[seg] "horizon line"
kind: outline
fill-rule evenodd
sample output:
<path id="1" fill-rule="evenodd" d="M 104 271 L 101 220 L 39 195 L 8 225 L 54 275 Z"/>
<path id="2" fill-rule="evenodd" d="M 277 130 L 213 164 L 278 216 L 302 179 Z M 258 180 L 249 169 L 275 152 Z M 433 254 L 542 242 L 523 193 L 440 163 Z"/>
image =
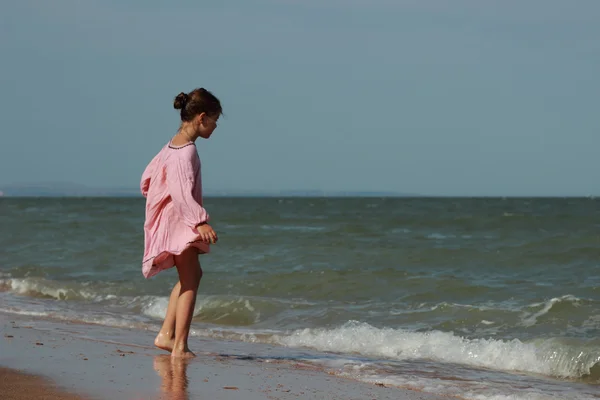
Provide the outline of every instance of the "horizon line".
<path id="1" fill-rule="evenodd" d="M 594 200 L 600 197 L 595 195 L 481 195 L 470 195 L 466 194 L 462 195 L 429 194 L 411 195 L 395 194 L 359 193 L 344 193 L 344 192 L 320 195 L 310 194 L 298 194 L 266 192 L 267 193 L 223 194 L 210 193 L 202 196 L 205 198 L 308 198 L 312 199 L 327 198 L 378 198 L 401 199 L 430 199 L 434 198 L 451 199 L 587 199 Z M 144 198 L 141 194 L 55 194 L 3 194 L 0 190 L 0 199 L 29 199 L 52 198 L 56 199 L 61 198 L 86 199 L 116 199 L 121 198 L 125 199 Z"/>

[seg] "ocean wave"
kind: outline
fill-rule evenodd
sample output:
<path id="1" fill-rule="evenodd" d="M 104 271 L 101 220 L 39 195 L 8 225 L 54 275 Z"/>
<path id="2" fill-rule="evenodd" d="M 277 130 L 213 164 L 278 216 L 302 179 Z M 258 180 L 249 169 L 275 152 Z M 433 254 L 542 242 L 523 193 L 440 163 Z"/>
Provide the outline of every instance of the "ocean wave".
<path id="1" fill-rule="evenodd" d="M 525 311 L 522 318 L 522 325 L 528 327 L 535 325 L 539 318 L 549 313 L 553 310 L 556 311 L 559 306 L 565 307 L 572 306 L 579 306 L 582 302 L 582 300 L 572 295 L 564 295 L 564 296 L 553 298 L 544 302 L 531 304 L 526 308 L 536 308 L 541 307 L 541 309 L 535 312 Z"/>
<path id="2" fill-rule="evenodd" d="M 261 321 L 261 310 L 267 311 L 269 308 L 273 308 L 272 304 L 265 300 L 256 298 L 250 298 L 239 296 L 212 296 L 199 296 L 196 301 L 194 312 L 194 320 L 200 322 L 207 322 L 222 325 L 230 325 L 243 326 L 252 325 Z M 157 319 L 161 319 L 165 316 L 169 301 L 168 297 L 146 296 L 141 301 L 142 314 Z"/>
<path id="3" fill-rule="evenodd" d="M 537 346 L 532 344 L 514 345 L 512 341 L 506 344 L 490 342 L 483 346 L 451 335 L 433 332 L 429 334 L 401 331 L 387 332 L 388 336 L 396 339 L 387 345 L 390 349 L 402 347 L 409 353 L 396 364 L 373 359 L 373 354 L 381 351 L 383 345 L 376 335 L 386 332 L 365 324 L 351 322 L 336 329 L 316 331 L 302 330 L 286 333 L 281 331 L 237 328 L 202 327 L 197 324 L 192 325 L 191 335 L 195 337 L 206 337 L 219 340 L 230 340 L 269 345 L 267 347 L 247 348 L 239 354 L 249 354 L 248 359 L 252 359 L 256 353 L 258 358 L 264 357 L 260 352 L 275 345 L 298 348 L 284 353 L 283 359 L 320 366 L 329 373 L 367 382 L 403 387 L 450 397 L 455 396 L 466 399 L 491 400 L 553 400 L 566 398 L 577 400 L 590 398 L 576 393 L 565 397 L 553 392 L 551 385 L 538 393 L 528 390 L 509 378 L 489 381 L 476 379 L 479 373 L 489 375 L 491 370 L 506 369 L 502 362 L 510 357 L 515 358 L 522 349 Z M 69 315 L 47 312 L 7 310 L 1 306 L 0 312 L 12 312 L 23 315 L 48 317 L 61 320 L 156 332 L 161 324 L 136 321 L 134 316 L 124 315 L 91 315 L 87 313 L 76 315 Z M 457 363 L 451 355 L 453 347 L 465 347 L 470 349 L 471 354 L 476 354 L 480 346 L 495 354 L 498 363 L 474 363 L 467 359 Z M 354 336 L 344 333 L 346 346 L 340 346 L 337 337 L 345 330 L 356 330 Z M 600 382 L 599 363 L 590 369 L 596 382 Z M 314 339 L 319 338 L 331 341 L 331 346 L 318 345 Z M 307 351 L 301 347 L 310 347 L 332 352 L 328 353 Z M 263 354 L 267 360 L 272 356 L 277 359 L 280 353 L 275 350 L 275 356 L 269 351 Z M 478 371 L 469 367 L 485 366 L 485 370 Z M 545 353 L 543 342 L 538 348 L 539 353 Z M 455 364 L 467 364 L 467 369 L 460 368 Z M 425 360 L 414 361 L 413 358 L 429 358 Z M 297 341 L 298 336 L 305 338 L 301 343 Z M 71 325 L 68 332 L 78 330 Z M 545 360 L 537 358 L 538 365 Z M 474 371 L 473 376 L 465 371 Z M 431 353 L 440 355 L 432 358 Z M 561 343 L 557 348 L 565 347 Z M 340 354 L 343 350 L 349 354 Z M 502 355 L 509 348 L 508 354 Z M 446 376 L 450 379 L 439 379 Z M 564 363 L 565 367 L 572 364 Z"/>
<path id="4" fill-rule="evenodd" d="M 261 225 L 260 228 L 264 230 L 286 231 L 301 232 L 307 232 L 305 233 L 314 232 L 321 232 L 327 230 L 327 228 L 323 226 L 312 226 L 290 225 Z"/>
<path id="5" fill-rule="evenodd" d="M 358 355 L 366 359 L 399 361 L 412 360 L 426 360 L 501 371 L 510 371 L 540 374 L 560 378 L 583 380 L 590 382 L 600 382 L 600 341 L 562 338 L 538 338 L 529 341 L 467 338 L 449 332 L 435 331 L 417 331 L 389 328 L 378 328 L 364 322 L 351 321 L 334 328 L 309 328 L 287 331 L 254 327 L 255 323 L 265 318 L 264 314 L 273 304 L 263 304 L 269 300 L 236 296 L 204 296 L 198 298 L 191 335 L 196 336 L 284 346 L 292 348 L 309 348 L 322 352 Z M 109 326 L 150 330 L 157 330 L 166 311 L 169 298 L 157 296 L 140 296 L 123 299 L 123 304 L 128 311 L 123 313 L 120 308 L 64 308 L 57 304 L 41 305 L 39 309 L 25 309 L 17 302 L 15 307 L 4 303 L 0 311 L 32 316 L 42 316 L 66 321 L 91 323 Z M 278 309 L 283 309 L 290 304 L 277 304 Z"/>
<path id="6" fill-rule="evenodd" d="M 8 279 L 0 279 L 0 291 L 33 297 L 38 297 L 70 302 L 100 303 L 104 307 L 124 308 L 132 313 L 140 312 L 144 315 L 156 319 L 162 319 L 166 313 L 169 298 L 164 296 L 140 295 L 136 296 L 115 294 L 114 288 L 85 282 L 65 282 L 48 280 L 43 278 L 10 278 Z M 197 299 L 194 314 L 195 320 L 222 325 L 231 325 L 246 326 L 260 322 L 263 314 L 270 315 L 289 306 L 280 301 L 265 298 L 222 295 L 199 295 Z"/>
<path id="7" fill-rule="evenodd" d="M 0 279 L 0 291 L 9 291 L 17 294 L 53 298 L 57 300 L 74 300 L 74 299 L 95 301 L 97 302 L 107 300 L 116 299 L 117 295 L 110 293 L 98 293 L 98 289 L 94 289 L 90 288 L 87 282 L 66 282 L 54 281 L 41 278 L 9 278 L 7 279 Z"/>
<path id="8" fill-rule="evenodd" d="M 547 324 L 560 324 L 572 332 L 585 332 L 584 336 L 594 332 L 600 327 L 595 319 L 598 301 L 567 294 L 531 304 L 520 304 L 514 300 L 492 301 L 475 304 L 442 301 L 438 303 L 424 301 L 422 293 L 405 296 L 400 303 L 391 307 L 386 303 L 356 303 L 350 308 L 345 306 L 341 312 L 336 307 L 341 304 L 331 302 L 331 293 L 327 292 L 328 282 L 345 280 L 350 286 L 355 277 L 335 270 L 311 271 L 291 271 L 272 275 L 263 282 L 263 287 L 254 294 L 238 295 L 221 294 L 217 295 L 198 294 L 194 320 L 227 326 L 248 326 L 269 320 L 279 326 L 291 323 L 295 327 L 319 325 L 327 320 L 331 323 L 340 323 L 349 319 L 361 320 L 377 316 L 388 324 L 396 317 L 413 327 L 478 334 L 497 333 L 519 327 L 530 328 Z M 134 313 L 141 313 L 154 319 L 163 318 L 168 304 L 168 296 L 141 295 L 135 288 L 126 287 L 118 283 L 75 281 L 58 281 L 38 277 L 16 278 L 0 278 L 0 291 L 36 298 L 43 298 L 60 302 L 94 304 L 104 307 L 120 307 Z M 297 288 L 297 282 L 313 274 L 319 274 L 323 300 L 327 303 L 297 299 L 284 299 L 281 293 L 293 293 Z M 445 280 L 439 290 L 458 296 L 477 293 L 485 294 L 489 287 L 468 285 L 461 281 Z M 372 277 L 399 272 L 386 269 L 372 272 Z M 404 279 L 418 281 L 421 277 L 404 272 Z M 336 310 L 328 316 L 326 310 Z M 317 292 L 313 290 L 312 297 L 316 297 Z M 573 322 L 574 314 L 579 317 Z"/>
<path id="9" fill-rule="evenodd" d="M 426 332 L 414 332 L 389 328 L 377 328 L 365 323 L 351 321 L 340 327 L 332 329 L 305 329 L 296 331 L 288 335 L 276 336 L 272 339 L 280 344 L 292 347 L 307 347 L 322 351 L 340 352 L 375 357 L 381 357 L 394 360 L 417 359 L 425 359 L 502 370 L 528 372 L 563 378 L 582 378 L 592 374 L 592 368 L 600 362 L 600 346 L 580 346 L 566 345 L 558 339 L 547 339 L 524 343 L 517 339 L 506 341 L 490 339 L 466 339 L 447 332 L 436 331 Z"/>
<path id="10" fill-rule="evenodd" d="M 111 327 L 131 329 L 151 330 L 158 331 L 158 328 L 144 321 L 141 321 L 133 315 L 124 316 L 123 314 L 102 313 L 86 311 L 82 311 L 78 312 L 73 310 L 56 309 L 52 310 L 34 310 L 22 309 L 10 307 L 0 307 L 0 312 L 11 314 L 34 317 L 43 317 L 59 321 L 63 321 L 71 323 L 79 323 L 92 324 Z"/>

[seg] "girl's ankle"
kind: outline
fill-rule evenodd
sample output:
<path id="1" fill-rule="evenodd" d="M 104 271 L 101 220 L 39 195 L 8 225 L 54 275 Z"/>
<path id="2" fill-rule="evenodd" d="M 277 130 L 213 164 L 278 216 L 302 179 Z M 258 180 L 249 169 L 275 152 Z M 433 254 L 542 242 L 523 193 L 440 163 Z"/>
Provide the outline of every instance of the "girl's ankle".
<path id="1" fill-rule="evenodd" d="M 185 351 L 189 348 L 188 347 L 187 341 L 181 341 L 179 342 L 175 341 L 173 345 L 173 349 L 176 350 Z"/>

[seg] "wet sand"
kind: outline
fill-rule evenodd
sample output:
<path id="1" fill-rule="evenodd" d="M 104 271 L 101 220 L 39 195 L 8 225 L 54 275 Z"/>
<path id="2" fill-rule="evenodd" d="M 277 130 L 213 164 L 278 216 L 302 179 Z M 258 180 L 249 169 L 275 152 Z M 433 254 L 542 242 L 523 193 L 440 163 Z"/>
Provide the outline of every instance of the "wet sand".
<path id="1" fill-rule="evenodd" d="M 54 382 L 39 376 L 32 375 L 19 371 L 6 368 L 0 368 L 0 392 L 2 400 L 29 400 L 33 399 L 56 400 L 84 400 L 85 397 L 67 392 L 56 386 Z"/>
<path id="2" fill-rule="evenodd" d="M 153 342 L 154 332 L 139 330 L 115 328 L 96 325 L 60 322 L 0 313 L 0 367 L 0 392 L 3 400 L 14 399 L 138 399 L 242 399 L 247 400 L 270 399 L 361 399 L 432 400 L 449 398 L 400 388 L 362 382 L 338 376 L 327 372 L 288 349 L 229 341 L 191 337 L 190 345 L 198 357 L 187 361 L 172 359 L 169 354 L 148 345 Z"/>

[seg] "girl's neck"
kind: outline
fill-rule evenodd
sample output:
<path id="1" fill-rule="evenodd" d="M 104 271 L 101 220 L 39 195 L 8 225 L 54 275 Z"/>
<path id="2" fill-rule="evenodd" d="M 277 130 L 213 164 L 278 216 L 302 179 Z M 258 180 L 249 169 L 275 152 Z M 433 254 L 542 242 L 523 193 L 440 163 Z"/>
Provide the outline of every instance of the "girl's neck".
<path id="1" fill-rule="evenodd" d="M 176 136 L 180 137 L 180 141 L 191 142 L 195 142 L 198 137 L 198 136 L 195 129 L 190 125 L 185 124 L 187 125 L 182 125 L 178 131 Z"/>

